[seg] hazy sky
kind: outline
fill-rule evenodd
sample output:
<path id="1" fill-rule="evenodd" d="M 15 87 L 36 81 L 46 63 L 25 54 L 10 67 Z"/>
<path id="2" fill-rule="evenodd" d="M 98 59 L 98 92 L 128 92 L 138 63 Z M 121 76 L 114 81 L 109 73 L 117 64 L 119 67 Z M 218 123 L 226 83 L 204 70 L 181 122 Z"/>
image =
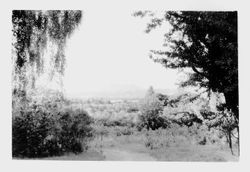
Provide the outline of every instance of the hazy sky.
<path id="1" fill-rule="evenodd" d="M 167 70 L 159 64 L 152 61 L 148 55 L 151 49 L 160 48 L 163 42 L 163 33 L 167 26 L 164 26 L 160 29 L 153 31 L 149 34 L 144 33 L 147 20 L 132 16 L 133 11 L 126 11 L 102 10 L 104 11 L 85 10 L 83 16 L 82 22 L 67 43 L 66 54 L 66 67 L 64 84 L 66 92 L 71 93 L 94 91 L 100 91 L 104 89 L 112 89 L 116 87 L 129 85 L 143 88 L 147 88 L 151 85 L 156 88 L 171 89 L 178 87 L 175 84 L 178 80 L 177 72 L 172 70 Z"/>

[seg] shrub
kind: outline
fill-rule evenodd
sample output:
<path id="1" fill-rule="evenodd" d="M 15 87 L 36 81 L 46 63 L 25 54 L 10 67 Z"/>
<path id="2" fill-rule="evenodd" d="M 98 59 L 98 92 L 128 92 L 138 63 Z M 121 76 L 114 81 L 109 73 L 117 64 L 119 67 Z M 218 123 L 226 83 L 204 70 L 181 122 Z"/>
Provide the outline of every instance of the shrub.
<path id="1" fill-rule="evenodd" d="M 60 109 L 60 113 L 57 104 L 48 103 L 41 105 L 35 103 L 28 107 L 24 110 L 20 110 L 18 115 L 13 116 L 12 125 L 12 151 L 13 157 L 44 157 L 49 156 L 60 155 L 66 152 L 72 152 L 77 153 L 81 152 L 87 148 L 87 141 L 92 135 L 92 129 L 90 125 L 92 121 L 87 112 L 80 110 L 72 111 L 74 110 L 64 110 Z"/>
<path id="2" fill-rule="evenodd" d="M 147 95 L 141 102 L 140 110 L 141 114 L 139 117 L 138 129 L 140 130 L 145 127 L 145 128 L 154 130 L 160 128 L 166 128 L 168 125 L 168 121 L 164 119 L 161 115 L 163 110 L 163 105 L 161 101 L 158 98 L 156 94 L 152 93 L 152 94 Z"/>
<path id="3" fill-rule="evenodd" d="M 62 146 L 62 151 L 65 152 L 69 152 L 71 151 L 75 153 L 81 152 L 86 149 L 87 149 L 86 143 L 87 139 L 88 138 L 92 137 L 92 127 L 91 129 L 90 125 L 92 122 L 91 118 L 88 116 L 87 112 L 79 110 L 75 111 L 69 110 L 66 111 L 60 115 L 59 114 L 60 118 L 58 121 L 59 125 L 59 131 L 58 135 Z"/>
<path id="4" fill-rule="evenodd" d="M 221 145 L 223 141 L 220 137 L 218 131 L 212 129 L 208 130 L 207 126 L 203 125 L 193 125 L 192 127 L 182 126 L 176 124 L 172 124 L 168 127 L 170 128 L 164 129 L 160 128 L 156 130 L 150 130 L 144 129 L 141 131 L 141 135 L 142 135 L 144 139 L 143 139 L 145 146 L 151 149 L 167 148 L 171 146 L 180 146 L 184 147 L 190 145 L 190 144 L 197 145 L 203 145 L 214 144 Z"/>
<path id="5" fill-rule="evenodd" d="M 50 128 L 52 121 L 46 114 L 39 111 L 38 112 L 26 111 L 21 111 L 19 116 L 14 117 L 12 127 L 12 138 L 13 152 L 13 156 L 17 156 L 19 155 L 29 157 L 35 157 L 40 155 L 44 152 L 46 147 L 51 147 L 46 145 L 43 141 L 45 140 L 50 130 Z"/>

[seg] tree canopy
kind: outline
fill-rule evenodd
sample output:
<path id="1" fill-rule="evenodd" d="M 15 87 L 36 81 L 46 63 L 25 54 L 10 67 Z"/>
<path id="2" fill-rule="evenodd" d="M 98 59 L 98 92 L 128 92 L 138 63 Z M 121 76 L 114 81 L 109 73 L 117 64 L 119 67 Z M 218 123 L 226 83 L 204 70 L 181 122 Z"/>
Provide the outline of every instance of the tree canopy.
<path id="1" fill-rule="evenodd" d="M 166 31 L 164 44 L 163 45 L 163 49 L 159 50 L 151 50 L 151 54 L 150 56 L 155 62 L 159 62 L 166 67 L 174 69 L 179 68 L 191 68 L 193 71 L 188 80 L 182 83 L 182 86 L 186 86 L 190 85 L 203 87 L 210 91 L 223 93 L 226 101 L 225 105 L 229 110 L 230 108 L 238 119 L 238 54 L 237 21 L 237 12 L 212 12 L 190 11 L 170 11 L 164 12 L 164 16 L 158 17 L 152 11 L 138 11 L 133 15 L 143 17 L 148 16 L 152 20 L 147 24 L 146 33 L 150 32 L 164 23 L 162 22 L 168 22 L 170 27 L 169 31 Z"/>
<path id="2" fill-rule="evenodd" d="M 51 63 L 53 71 L 51 73 L 51 78 L 55 72 L 57 72 L 62 75 L 63 75 L 65 64 L 65 59 L 64 50 L 66 43 L 67 38 L 72 34 L 75 29 L 80 23 L 82 16 L 82 12 L 78 10 L 74 11 L 68 10 L 59 11 L 59 10 L 44 11 L 22 10 L 13 10 L 12 15 L 12 25 L 13 41 L 12 48 L 13 72 L 13 78 L 14 90 L 20 90 L 25 91 L 28 85 L 34 86 L 36 78 L 39 74 L 43 73 L 44 64 L 43 53 L 47 46 L 49 41 L 56 46 L 55 52 L 52 58 Z M 32 72 L 28 74 L 27 73 L 30 68 Z"/>

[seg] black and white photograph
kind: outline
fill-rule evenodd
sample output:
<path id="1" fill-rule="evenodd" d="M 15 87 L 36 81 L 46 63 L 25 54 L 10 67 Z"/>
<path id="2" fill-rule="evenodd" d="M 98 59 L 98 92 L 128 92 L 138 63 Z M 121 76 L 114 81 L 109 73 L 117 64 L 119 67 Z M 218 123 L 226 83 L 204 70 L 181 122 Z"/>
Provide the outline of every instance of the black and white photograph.
<path id="1" fill-rule="evenodd" d="M 113 12 L 105 11 L 102 15 L 105 20 L 98 20 L 97 16 L 88 11 L 74 10 L 12 10 L 12 30 L 13 34 L 12 45 L 12 155 L 14 159 L 74 160 L 115 161 L 238 161 L 240 154 L 239 133 L 238 53 L 237 30 L 237 11 L 132 11 L 128 13 L 122 11 L 118 15 L 120 20 L 114 21 Z"/>
<path id="2" fill-rule="evenodd" d="M 249 67 L 247 46 L 249 41 L 246 4 L 241 1 L 200 1 L 196 0 L 184 1 L 139 1 L 78 1 L 66 2 L 38 1 L 34 3 L 28 0 L 20 2 L 10 0 L 1 10 L 1 48 L 2 52 L 1 81 L 1 140 L 0 153 L 3 169 L 10 171 L 95 171 L 194 171 L 198 170 L 213 171 L 237 171 L 247 165 L 249 134 L 248 96 L 249 90 Z"/>

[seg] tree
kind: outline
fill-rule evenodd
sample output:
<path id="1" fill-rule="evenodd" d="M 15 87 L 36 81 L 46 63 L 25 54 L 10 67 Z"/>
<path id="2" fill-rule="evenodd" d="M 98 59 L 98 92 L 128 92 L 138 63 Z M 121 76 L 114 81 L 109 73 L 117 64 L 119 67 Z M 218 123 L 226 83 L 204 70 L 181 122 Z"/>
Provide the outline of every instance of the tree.
<path id="1" fill-rule="evenodd" d="M 148 96 L 152 96 L 156 93 L 155 92 L 152 86 L 151 85 L 147 91 L 146 96 L 146 97 Z"/>
<path id="2" fill-rule="evenodd" d="M 51 58 L 51 63 L 53 71 L 51 71 L 51 78 L 53 78 L 55 72 L 60 73 L 58 74 L 63 75 L 65 64 L 65 59 L 64 50 L 66 43 L 67 38 L 72 34 L 75 29 L 80 23 L 82 16 L 81 11 L 77 11 L 65 10 L 61 11 L 57 10 L 49 11 L 16 10 L 12 11 L 12 22 L 13 26 L 12 30 L 13 36 L 12 52 L 13 68 L 13 94 L 17 94 L 21 92 L 24 97 L 28 85 L 31 85 L 31 88 L 34 88 L 36 79 L 43 71 L 44 64 L 43 53 L 49 41 L 56 47 L 55 52 Z"/>
<path id="3" fill-rule="evenodd" d="M 226 108 L 224 111 L 220 111 L 216 113 L 204 108 L 201 112 L 201 114 L 204 118 L 204 120 L 206 124 L 209 128 L 216 128 L 218 129 L 225 134 L 226 137 L 232 154 L 233 154 L 232 143 L 233 145 L 232 138 L 232 137 L 237 138 L 234 134 L 235 128 L 237 123 L 235 117 L 235 115 L 231 112 L 233 111 L 228 111 Z M 239 139 L 237 139 L 238 143 L 239 141 Z M 239 147 L 239 142 L 238 144 Z"/>
<path id="4" fill-rule="evenodd" d="M 163 45 L 164 49 L 162 50 L 151 50 L 151 57 L 155 62 L 159 62 L 165 67 L 174 69 L 179 68 L 191 68 L 193 71 L 188 80 L 182 83 L 182 86 L 186 86 L 190 85 L 195 86 L 199 86 L 205 88 L 209 91 L 223 93 L 226 101 L 224 107 L 232 111 L 236 119 L 236 127 L 239 132 L 239 113 L 238 109 L 239 105 L 238 88 L 238 59 L 237 12 L 205 12 L 183 11 L 169 11 L 164 13 L 164 16 L 160 17 L 155 17 L 154 13 L 150 11 L 141 11 L 134 13 L 134 15 L 143 17 L 147 16 L 151 17 L 151 21 L 147 26 L 146 33 L 147 33 L 166 22 L 170 23 L 170 30 L 165 35 L 165 41 Z"/>
<path id="5" fill-rule="evenodd" d="M 156 94 L 152 86 L 148 89 L 148 90 L 145 97 L 141 100 L 139 109 L 141 113 L 140 117 L 139 115 L 140 122 L 138 128 L 139 130 L 145 127 L 145 128 L 154 130 L 163 127 L 161 128 L 165 128 L 168 126 L 168 122 L 162 117 L 162 113 L 164 105 L 164 102 L 159 99 L 158 94 Z"/>

